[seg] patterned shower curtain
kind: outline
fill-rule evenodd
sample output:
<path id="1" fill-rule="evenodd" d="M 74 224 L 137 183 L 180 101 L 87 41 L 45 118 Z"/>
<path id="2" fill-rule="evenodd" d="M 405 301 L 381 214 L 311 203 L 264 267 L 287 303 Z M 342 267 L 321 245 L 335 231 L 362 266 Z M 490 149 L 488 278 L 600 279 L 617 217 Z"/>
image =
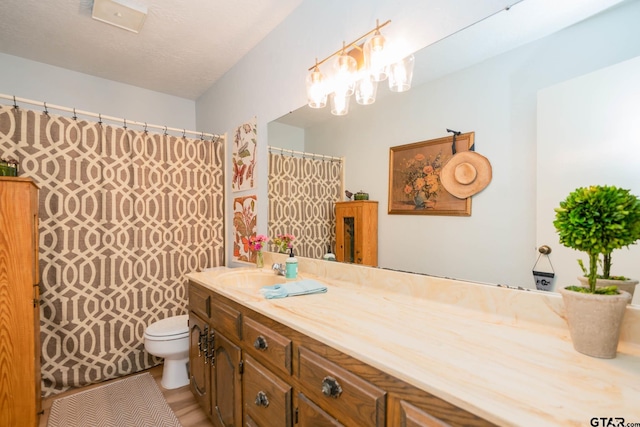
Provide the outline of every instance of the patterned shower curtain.
<path id="1" fill-rule="evenodd" d="M 295 235 L 294 248 L 296 255 L 319 259 L 324 255 L 329 247 L 335 251 L 335 202 L 341 200 L 343 175 L 343 167 L 342 160 L 317 159 L 312 156 L 298 157 L 270 151 L 269 156 L 268 190 L 269 206 L 268 235 L 272 237 L 287 233 Z"/>
<path id="2" fill-rule="evenodd" d="M 33 178 L 40 188 L 41 331 L 43 391 L 46 396 L 71 388 L 99 382 L 149 368 L 161 362 L 144 351 L 143 338 L 145 327 L 156 320 L 186 312 L 186 273 L 224 264 L 223 143 L 150 133 L 0 105 L 0 154 L 18 159 L 21 167 L 20 175 Z"/>

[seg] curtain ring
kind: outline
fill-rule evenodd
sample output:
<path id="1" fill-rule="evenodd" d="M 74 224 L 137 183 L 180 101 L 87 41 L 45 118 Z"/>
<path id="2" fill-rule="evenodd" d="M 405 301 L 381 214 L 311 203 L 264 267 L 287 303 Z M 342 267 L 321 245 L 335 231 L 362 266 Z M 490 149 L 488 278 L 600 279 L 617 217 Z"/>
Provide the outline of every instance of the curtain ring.
<path id="1" fill-rule="evenodd" d="M 186 131 L 184 128 L 183 131 L 182 137 L 184 140 L 186 132 Z"/>
<path id="2" fill-rule="evenodd" d="M 167 126 L 165 126 L 164 129 L 164 135 L 167 136 L 168 135 L 167 130 Z"/>
<path id="3" fill-rule="evenodd" d="M 148 132 L 147 126 L 147 122 L 145 122 L 144 127 L 144 133 L 147 134 Z"/>
<path id="4" fill-rule="evenodd" d="M 14 94 L 13 99 L 13 108 L 17 110 L 18 108 L 19 110 L 19 108 L 16 102 L 16 98 Z"/>
<path id="5" fill-rule="evenodd" d="M 201 141 L 204 141 L 204 132 L 201 132 L 201 139 L 200 137 Z"/>
<path id="6" fill-rule="evenodd" d="M 98 124 L 101 125 L 102 125 L 102 120 L 100 112 L 99 115 L 98 113 L 99 119 Z"/>
<path id="7" fill-rule="evenodd" d="M 73 114 L 72 118 L 73 120 L 77 120 L 77 117 L 75 108 L 73 108 Z"/>
<path id="8" fill-rule="evenodd" d="M 123 119 L 124 123 L 123 127 L 126 131 L 127 127 L 127 124 L 126 119 L 127 118 Z"/>
<path id="9" fill-rule="evenodd" d="M 48 116 L 49 114 L 47 107 L 46 102 L 43 102 L 44 107 L 45 111 L 44 109 L 44 114 Z"/>

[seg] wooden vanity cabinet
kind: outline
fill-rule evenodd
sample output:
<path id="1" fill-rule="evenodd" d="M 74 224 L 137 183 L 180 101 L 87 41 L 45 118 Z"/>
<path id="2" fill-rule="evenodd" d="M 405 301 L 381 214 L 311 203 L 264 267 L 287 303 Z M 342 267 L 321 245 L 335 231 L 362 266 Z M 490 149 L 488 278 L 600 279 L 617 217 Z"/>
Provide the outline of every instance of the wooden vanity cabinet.
<path id="1" fill-rule="evenodd" d="M 333 348 L 271 319 L 190 280 L 189 290 L 190 329 L 192 333 L 190 354 L 191 388 L 215 426 L 298 427 L 419 427 L 468 426 L 484 427 L 492 424 L 422 390 L 416 388 Z M 199 366 L 210 366 L 201 371 Z"/>
<path id="2" fill-rule="evenodd" d="M 0 425 L 9 427 L 14 426 L 38 426 L 41 411 L 40 321 L 38 243 L 38 188 L 31 179 L 25 178 L 1 176 L 0 181 Z"/>
<path id="3" fill-rule="evenodd" d="M 372 266 L 377 266 L 378 246 L 377 242 L 378 234 L 378 201 L 349 201 L 335 203 L 336 223 L 336 249 L 335 253 L 337 261 Z"/>

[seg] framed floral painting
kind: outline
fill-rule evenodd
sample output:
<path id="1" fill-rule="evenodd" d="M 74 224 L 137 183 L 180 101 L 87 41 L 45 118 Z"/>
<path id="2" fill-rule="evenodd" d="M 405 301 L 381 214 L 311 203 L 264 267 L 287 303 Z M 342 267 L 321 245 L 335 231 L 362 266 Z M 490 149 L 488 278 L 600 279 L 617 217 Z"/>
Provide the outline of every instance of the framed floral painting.
<path id="1" fill-rule="evenodd" d="M 440 176 L 441 169 L 453 155 L 454 136 L 449 136 L 390 148 L 388 214 L 395 214 L 466 216 L 471 216 L 471 197 L 460 199 L 452 195 L 441 185 Z M 474 142 L 474 132 L 455 135 L 455 152 L 469 151 Z"/>
<path id="2" fill-rule="evenodd" d="M 256 210 L 257 198 L 256 194 L 248 196 L 234 198 L 233 205 L 233 225 L 234 229 L 233 258 L 234 261 L 251 262 L 256 262 L 256 253 L 251 247 L 250 242 L 251 236 L 256 236 L 257 224 Z"/>
<path id="3" fill-rule="evenodd" d="M 257 118 L 253 117 L 252 119 L 236 128 L 234 132 L 232 151 L 232 191 L 236 192 L 255 188 L 255 178 L 257 139 Z"/>

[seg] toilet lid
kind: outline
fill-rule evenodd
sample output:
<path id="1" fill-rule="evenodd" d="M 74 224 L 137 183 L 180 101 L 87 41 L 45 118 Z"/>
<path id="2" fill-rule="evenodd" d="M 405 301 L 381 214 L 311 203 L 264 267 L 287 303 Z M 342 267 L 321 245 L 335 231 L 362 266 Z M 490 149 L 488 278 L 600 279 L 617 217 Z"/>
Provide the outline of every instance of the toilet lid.
<path id="1" fill-rule="evenodd" d="M 148 326 L 145 331 L 145 335 L 153 337 L 171 337 L 169 336 L 188 334 L 189 329 L 188 326 L 188 315 L 181 315 L 179 316 L 173 316 L 155 322 Z"/>

